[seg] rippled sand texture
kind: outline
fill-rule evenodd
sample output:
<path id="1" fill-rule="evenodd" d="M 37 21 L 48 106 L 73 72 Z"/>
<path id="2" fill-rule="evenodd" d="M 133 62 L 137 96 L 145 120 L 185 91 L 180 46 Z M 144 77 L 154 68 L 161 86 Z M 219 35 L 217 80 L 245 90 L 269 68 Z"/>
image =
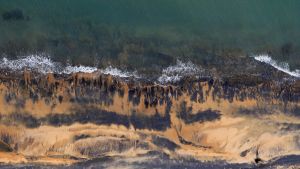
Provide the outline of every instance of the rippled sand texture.
<path id="1" fill-rule="evenodd" d="M 70 75 L 56 75 L 52 74 L 44 75 L 28 72 L 18 74 L 2 71 L 0 77 L 0 162 L 9 163 L 25 163 L 70 164 L 81 161 L 105 156 L 116 157 L 139 157 L 150 152 L 161 152 L 173 159 L 178 159 L 187 157 L 202 161 L 224 160 L 229 163 L 254 163 L 254 159 L 260 159 L 264 162 L 278 157 L 290 155 L 300 155 L 300 81 L 282 83 L 264 80 L 258 80 L 254 77 L 234 77 L 219 79 L 204 79 L 199 82 L 192 82 L 188 81 L 175 85 L 157 85 L 122 79 L 98 73 L 78 73 Z"/>

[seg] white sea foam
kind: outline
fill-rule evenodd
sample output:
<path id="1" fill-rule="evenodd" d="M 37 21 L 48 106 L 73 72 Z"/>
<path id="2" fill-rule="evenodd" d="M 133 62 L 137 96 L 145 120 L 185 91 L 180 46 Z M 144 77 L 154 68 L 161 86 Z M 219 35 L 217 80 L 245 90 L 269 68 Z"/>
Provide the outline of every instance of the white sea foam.
<path id="1" fill-rule="evenodd" d="M 92 73 L 98 70 L 97 68 L 93 67 L 78 65 L 80 66 L 72 66 L 68 65 L 70 66 L 65 67 L 63 71 L 63 74 L 69 74 L 81 72 L 86 73 Z"/>
<path id="2" fill-rule="evenodd" d="M 268 55 L 257 55 L 259 56 L 254 56 L 255 60 L 266 63 L 279 70 L 288 74 L 292 76 L 297 77 L 299 78 L 300 76 L 300 70 L 297 69 L 293 71 L 291 71 L 288 63 L 282 62 L 280 63 L 275 60 L 274 60 Z"/>
<path id="3" fill-rule="evenodd" d="M 105 74 L 109 74 L 114 76 L 125 77 L 123 78 L 132 77 L 138 78 L 137 72 L 135 72 L 123 71 L 117 68 L 110 66 L 104 69 L 97 69 L 96 67 L 84 66 L 83 65 L 75 66 L 67 65 L 69 66 L 62 66 L 62 64 L 58 62 L 54 62 L 54 61 L 49 58 L 51 57 L 35 55 L 31 55 L 29 56 L 20 57 L 17 59 L 9 59 L 5 57 L 2 58 L 0 63 L 0 68 L 5 69 L 9 69 L 15 71 L 31 70 L 37 71 L 45 74 L 46 73 L 68 74 L 76 73 L 80 72 L 87 73 L 92 73 L 96 71 L 99 71 Z"/>
<path id="4" fill-rule="evenodd" d="M 30 56 L 21 57 L 17 59 L 8 59 L 5 57 L 2 58 L 2 62 L 0 64 L 0 68 L 4 68 L 9 69 L 16 71 L 22 71 L 25 69 L 30 70 L 34 70 L 43 73 L 49 73 L 68 74 L 80 72 L 91 73 L 97 70 L 97 68 L 93 67 L 79 65 L 79 66 L 70 66 L 63 67 L 61 63 L 52 61 L 49 57 L 45 56 L 33 55 L 28 55 Z"/>
<path id="5" fill-rule="evenodd" d="M 18 71 L 24 70 L 25 69 L 36 70 L 43 73 L 55 72 L 56 68 L 57 70 L 59 66 L 50 59 L 46 57 L 34 55 L 29 55 L 31 56 L 22 57 L 18 59 L 12 60 L 8 59 L 5 57 L 3 57 L 1 62 L 0 64 L 0 68 L 4 68 L 13 70 Z"/>
<path id="6" fill-rule="evenodd" d="M 104 69 L 100 71 L 104 74 L 109 74 L 113 76 L 124 77 L 122 78 L 132 77 L 139 78 L 139 77 L 136 71 L 133 72 L 123 71 L 117 68 L 115 68 L 111 66 L 107 67 L 106 69 Z"/>
<path id="7" fill-rule="evenodd" d="M 178 59 L 176 65 L 170 66 L 165 69 L 163 69 L 162 74 L 158 79 L 159 82 L 165 84 L 163 83 L 167 83 L 171 82 L 172 83 L 180 81 L 183 77 L 197 75 L 203 72 L 203 69 L 202 69 L 191 62 L 190 61 L 186 63 L 183 62 L 179 60 Z"/>

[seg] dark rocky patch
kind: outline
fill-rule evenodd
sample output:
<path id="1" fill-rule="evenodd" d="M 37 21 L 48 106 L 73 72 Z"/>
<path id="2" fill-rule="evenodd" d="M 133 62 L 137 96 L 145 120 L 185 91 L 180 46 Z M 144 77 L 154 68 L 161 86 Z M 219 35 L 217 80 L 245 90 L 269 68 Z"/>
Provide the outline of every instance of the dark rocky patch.
<path id="1" fill-rule="evenodd" d="M 97 157 L 101 156 L 106 153 L 114 151 L 120 153 L 125 151 L 135 146 L 135 142 L 131 140 L 127 139 L 123 139 L 117 140 L 106 138 L 108 139 L 102 140 L 98 140 L 93 144 L 92 145 L 80 146 L 77 147 L 78 151 L 83 155 L 86 155 L 90 157 Z"/>
<path id="2" fill-rule="evenodd" d="M 90 138 L 92 136 L 85 134 L 81 134 L 79 135 L 75 135 L 74 137 L 74 141 L 76 141 L 82 139 Z"/>
<path id="3" fill-rule="evenodd" d="M 41 124 L 41 122 L 37 119 L 31 115 L 27 113 L 17 113 L 17 112 L 6 116 L 2 115 L 0 115 L 0 122 L 7 125 L 17 125 L 21 124 L 29 128 L 35 128 L 40 126 Z"/>
<path id="4" fill-rule="evenodd" d="M 131 88 L 128 92 L 128 100 L 132 102 L 134 104 L 132 105 L 136 105 L 140 104 L 140 100 L 141 92 L 139 87 L 138 89 L 136 88 L 132 89 Z"/>
<path id="5" fill-rule="evenodd" d="M 25 106 L 25 99 L 16 99 L 15 107 L 18 109 L 23 109 Z"/>
<path id="6" fill-rule="evenodd" d="M 286 131 L 299 131 L 300 129 L 300 124 L 290 123 L 279 123 L 276 125 L 280 126 L 280 129 Z"/>
<path id="7" fill-rule="evenodd" d="M 240 108 L 236 113 L 240 115 L 249 116 L 259 117 L 262 116 L 271 114 L 273 111 L 271 110 L 266 109 L 268 108 L 258 108 L 250 109 L 244 108 Z"/>
<path id="8" fill-rule="evenodd" d="M 9 145 L 10 144 L 13 142 L 13 139 L 11 135 L 5 132 L 0 132 L 0 140 Z"/>
<path id="9" fill-rule="evenodd" d="M 2 14 L 2 19 L 6 21 L 15 21 L 29 19 L 29 17 L 26 17 L 21 9 L 12 9 L 14 10 L 7 11 Z"/>
<path id="10" fill-rule="evenodd" d="M 83 108 L 78 110 L 72 110 L 75 112 L 68 114 L 50 114 L 45 117 L 41 118 L 37 118 L 27 113 L 15 113 L 8 115 L 4 115 L 0 116 L 0 122 L 9 125 L 17 125 L 21 124 L 29 128 L 33 128 L 38 127 L 42 124 L 46 124 L 54 126 L 70 125 L 77 122 L 84 124 L 88 123 L 92 123 L 100 125 L 110 125 L 114 124 L 121 125 L 128 127 L 132 124 L 136 129 L 145 129 L 164 130 L 170 127 L 170 115 L 168 114 L 162 116 L 158 112 L 152 116 L 139 115 L 134 111 L 130 116 L 124 115 L 120 115 L 114 112 L 109 112 L 104 110 L 93 108 Z"/>
<path id="11" fill-rule="evenodd" d="M 124 115 L 120 115 L 114 112 L 110 112 L 93 108 L 87 108 L 78 110 L 74 113 L 68 115 L 64 114 L 60 114 L 48 115 L 45 120 L 49 124 L 57 126 L 64 125 L 69 125 L 76 122 L 83 123 L 89 123 L 87 122 L 98 124 L 109 125 L 114 124 L 123 125 L 127 127 L 131 124 L 137 129 L 145 129 L 164 130 L 170 127 L 170 119 L 169 114 L 162 116 L 157 112 L 154 116 L 150 116 L 140 115 L 134 112 L 129 116 Z"/>
<path id="12" fill-rule="evenodd" d="M 177 145 L 177 144 L 165 138 L 157 136 L 152 136 L 152 143 L 162 148 L 166 148 L 172 151 L 173 151 L 180 146 Z"/>
<path id="13" fill-rule="evenodd" d="M 0 140 L 0 152 L 12 152 L 13 150 L 8 144 Z"/>
<path id="14" fill-rule="evenodd" d="M 278 158 L 276 158 L 272 160 L 270 160 L 270 162 L 267 166 L 285 165 L 296 165 L 300 166 L 300 155 L 287 155 L 289 156 L 285 156 Z"/>
<path id="15" fill-rule="evenodd" d="M 183 102 L 181 105 L 181 109 L 178 113 L 177 111 L 177 117 L 183 120 L 186 124 L 190 124 L 193 123 L 198 122 L 202 123 L 203 122 L 219 120 L 221 116 L 221 115 L 220 111 L 216 110 L 213 110 L 209 109 L 204 111 L 200 111 L 195 114 L 192 114 L 192 107 L 188 107 L 186 106 L 186 102 Z"/>
<path id="16" fill-rule="evenodd" d="M 136 112 L 132 112 L 132 114 L 130 117 L 130 123 L 137 129 L 148 129 L 161 130 L 165 130 L 170 127 L 171 123 L 170 116 L 169 114 L 166 114 L 163 116 L 156 112 L 154 116 L 148 116 L 140 115 Z"/>
<path id="17" fill-rule="evenodd" d="M 58 96 L 58 99 L 61 104 L 63 100 L 63 96 Z"/>
<path id="18" fill-rule="evenodd" d="M 247 155 L 250 151 L 252 149 L 248 149 L 243 151 L 240 153 L 241 158 L 242 157 L 248 156 Z"/>
<path id="19" fill-rule="evenodd" d="M 199 145 L 185 139 L 178 133 L 177 134 L 178 138 L 181 144 L 190 145 L 195 147 L 207 149 L 212 148 L 209 146 Z"/>
<path id="20" fill-rule="evenodd" d="M 114 112 L 110 112 L 103 110 L 88 108 L 84 110 L 75 110 L 77 111 L 70 114 L 51 114 L 44 118 L 40 120 L 43 121 L 50 125 L 57 126 L 66 125 L 70 125 L 77 122 L 80 123 L 84 124 L 88 123 L 92 123 L 100 125 L 109 125 L 114 124 L 123 125 L 127 127 L 129 127 L 129 121 L 127 116 L 123 115 L 118 115 L 118 114 Z"/>
<path id="21" fill-rule="evenodd" d="M 16 99 L 16 95 L 13 93 L 8 93 L 6 94 L 5 95 L 5 99 L 6 103 L 10 103 L 12 100 Z"/>
<path id="22" fill-rule="evenodd" d="M 23 124 L 25 124 L 26 127 L 30 128 L 34 128 L 40 126 L 41 123 L 34 117 L 33 116 L 26 113 L 25 114 L 21 113 L 23 114 L 19 113 L 14 113 L 10 115 L 10 118 L 15 120 L 14 121 L 18 123 L 19 122 Z"/>
<path id="23" fill-rule="evenodd" d="M 297 107 L 292 108 L 292 110 L 287 113 L 290 114 L 292 114 L 290 115 L 297 117 L 295 118 L 300 118 L 300 107 L 299 106 L 295 106 Z"/>
<path id="24" fill-rule="evenodd" d="M 225 77 L 223 80 L 223 86 L 229 86 L 233 87 L 246 86 L 250 87 L 251 86 L 256 86 L 262 83 L 263 83 L 263 78 L 260 76 L 256 76 L 247 74 L 243 74 L 241 75 L 237 75 L 229 77 Z"/>

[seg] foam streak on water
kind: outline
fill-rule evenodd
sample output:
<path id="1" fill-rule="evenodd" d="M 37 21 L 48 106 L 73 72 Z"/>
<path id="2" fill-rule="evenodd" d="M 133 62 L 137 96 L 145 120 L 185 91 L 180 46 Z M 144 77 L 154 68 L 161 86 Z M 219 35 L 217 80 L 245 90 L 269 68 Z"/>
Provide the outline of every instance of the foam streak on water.
<path id="1" fill-rule="evenodd" d="M 289 66 L 288 63 L 282 62 L 280 63 L 272 59 L 270 56 L 266 55 L 257 55 L 259 56 L 255 56 L 254 59 L 258 61 L 266 63 L 270 65 L 278 70 L 286 73 L 292 76 L 300 78 L 300 70 L 297 69 L 293 71 L 291 71 Z"/>

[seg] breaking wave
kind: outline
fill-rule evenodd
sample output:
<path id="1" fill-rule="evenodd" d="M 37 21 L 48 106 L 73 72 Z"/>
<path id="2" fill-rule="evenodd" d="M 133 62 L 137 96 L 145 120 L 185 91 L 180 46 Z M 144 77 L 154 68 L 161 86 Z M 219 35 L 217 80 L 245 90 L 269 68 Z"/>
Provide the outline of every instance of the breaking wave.
<path id="1" fill-rule="evenodd" d="M 203 73 L 203 69 L 202 69 L 191 62 L 190 61 L 186 63 L 183 62 L 179 60 L 178 59 L 176 65 L 170 66 L 165 69 L 163 69 L 162 74 L 158 79 L 159 82 L 164 84 L 167 83 L 174 83 L 179 81 L 183 78 L 189 76 L 197 76 Z"/>
<path id="2" fill-rule="evenodd" d="M 6 57 L 2 58 L 2 60 L 0 64 L 0 68 L 10 69 L 16 71 L 21 71 L 25 69 L 34 70 L 36 70 L 43 73 L 56 72 L 55 70 L 59 69 L 59 67 L 56 63 L 52 62 L 50 58 L 34 55 L 30 55 L 30 56 L 19 58 L 21 59 L 11 60 L 7 59 Z"/>
<path id="3" fill-rule="evenodd" d="M 0 60 L 0 69 L 7 69 L 15 71 L 22 71 L 26 69 L 43 73 L 69 74 L 81 72 L 86 73 L 100 72 L 104 74 L 109 74 L 113 76 L 117 76 L 123 78 L 127 78 L 131 77 L 136 78 L 141 78 L 137 71 L 126 71 L 110 66 L 106 68 L 100 69 L 96 67 L 86 66 L 81 65 L 75 66 L 68 65 L 66 66 L 59 62 L 55 62 L 49 57 L 42 55 L 28 55 L 30 56 L 20 57 L 16 59 L 9 59 L 3 56 Z M 161 84 L 174 83 L 178 82 L 186 77 L 192 76 L 197 78 L 209 75 L 209 73 L 199 66 L 195 64 L 190 61 L 184 62 L 177 60 L 177 63 L 166 68 L 162 70 L 161 75 L 157 78 L 157 82 Z M 278 62 L 274 60 L 268 55 L 258 55 L 252 57 L 256 60 L 268 64 L 280 71 L 284 72 L 292 76 L 300 78 L 300 70 L 290 70 L 289 64 L 284 62 Z"/>
<path id="4" fill-rule="evenodd" d="M 55 62 L 49 57 L 41 55 L 30 55 L 28 56 L 20 57 L 16 59 L 10 59 L 3 57 L 0 61 L 0 69 L 7 69 L 15 71 L 21 71 L 25 70 L 37 71 L 45 74 L 48 73 L 65 74 L 69 74 L 81 72 L 86 73 L 100 72 L 104 74 L 109 74 L 113 76 L 116 76 L 124 78 L 134 77 L 135 78 L 141 78 L 138 73 L 139 72 L 133 71 L 133 72 L 121 70 L 117 68 L 110 66 L 103 69 L 99 69 L 95 67 L 79 65 L 77 66 L 73 66 L 69 65 L 65 66 L 59 62 Z M 183 78 L 189 76 L 194 76 L 196 77 L 202 73 L 203 73 L 203 69 L 189 61 L 185 63 L 177 59 L 177 63 L 162 70 L 162 73 L 157 80 L 159 83 L 163 84 L 170 83 L 174 83 L 179 81 Z"/>
<path id="5" fill-rule="evenodd" d="M 133 72 L 123 71 L 117 68 L 115 68 L 111 66 L 110 66 L 105 69 L 101 71 L 101 72 L 105 74 L 109 74 L 115 76 L 124 77 L 122 78 L 132 77 L 139 78 L 139 76 L 137 72 L 135 71 Z"/>
<path id="6" fill-rule="evenodd" d="M 299 78 L 300 76 L 300 70 L 297 69 L 293 71 L 290 70 L 289 64 L 284 62 L 280 62 L 280 63 L 274 60 L 268 55 L 257 55 L 259 56 L 254 56 L 254 59 L 258 61 L 266 63 L 270 65 L 278 70 L 286 73 L 292 76 L 297 77 Z"/>
<path id="7" fill-rule="evenodd" d="M 92 73 L 98 71 L 105 74 L 109 74 L 115 76 L 124 77 L 122 78 L 133 77 L 138 78 L 137 72 L 133 72 L 123 71 L 117 68 L 110 66 L 107 68 L 103 69 L 99 69 L 95 67 L 79 65 L 77 66 L 70 66 L 72 65 L 63 66 L 61 63 L 52 61 L 49 57 L 42 56 L 36 55 L 31 55 L 29 56 L 23 57 L 16 59 L 8 59 L 5 57 L 2 58 L 0 64 L 0 68 L 3 69 L 9 69 L 15 71 L 22 71 L 26 69 L 29 70 L 37 71 L 45 74 L 46 73 L 68 74 L 76 73 L 80 72 L 87 73 Z"/>
<path id="8" fill-rule="evenodd" d="M 88 73 L 92 73 L 98 70 L 96 67 L 92 67 L 79 65 L 80 66 L 69 66 L 65 67 L 65 69 L 63 71 L 64 74 L 70 74 L 80 72 Z"/>

